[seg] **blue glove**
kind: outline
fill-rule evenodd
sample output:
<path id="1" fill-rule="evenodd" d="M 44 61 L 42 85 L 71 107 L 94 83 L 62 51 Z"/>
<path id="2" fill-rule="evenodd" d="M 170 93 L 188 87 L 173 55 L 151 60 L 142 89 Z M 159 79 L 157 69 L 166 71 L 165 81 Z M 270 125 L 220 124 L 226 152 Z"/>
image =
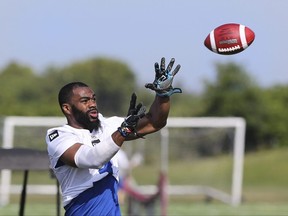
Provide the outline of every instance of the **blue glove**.
<path id="1" fill-rule="evenodd" d="M 181 66 L 178 64 L 174 70 L 172 72 L 173 63 L 174 65 L 175 60 L 173 57 L 165 70 L 165 57 L 161 58 L 161 65 L 159 69 L 159 65 L 156 61 L 155 65 L 155 79 L 153 83 L 149 83 L 145 85 L 145 87 L 155 91 L 158 96 L 163 97 L 168 97 L 175 93 L 182 93 L 182 90 L 179 88 L 174 88 L 173 89 L 172 84 L 174 77 L 178 72 L 179 71 Z"/>
<path id="2" fill-rule="evenodd" d="M 140 119 L 143 117 L 144 117 L 146 110 L 145 105 L 144 107 L 142 103 L 139 103 L 136 107 L 136 101 L 137 97 L 135 93 L 133 93 L 131 97 L 130 104 L 128 111 L 127 117 L 124 120 L 124 121 L 118 129 L 118 130 L 123 137 L 133 137 L 138 136 L 137 134 L 136 127 L 139 120 Z"/>

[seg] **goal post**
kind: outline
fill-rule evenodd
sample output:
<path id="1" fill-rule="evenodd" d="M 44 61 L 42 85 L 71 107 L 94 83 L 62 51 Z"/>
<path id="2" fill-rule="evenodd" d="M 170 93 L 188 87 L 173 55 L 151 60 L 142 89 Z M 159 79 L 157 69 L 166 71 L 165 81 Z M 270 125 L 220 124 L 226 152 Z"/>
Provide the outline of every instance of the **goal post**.
<path id="1" fill-rule="evenodd" d="M 168 168 L 168 160 L 169 132 L 168 128 L 185 128 L 189 127 L 196 128 L 235 128 L 235 132 L 233 144 L 233 169 L 232 176 L 231 195 L 226 194 L 216 190 L 209 189 L 209 187 L 194 187 L 195 191 L 198 191 L 202 189 L 202 192 L 212 196 L 230 204 L 236 206 L 240 204 L 242 199 L 243 170 L 244 162 L 245 140 L 246 122 L 244 118 L 238 117 L 175 117 L 168 119 L 166 127 L 161 133 L 162 137 L 161 147 L 162 151 L 162 169 L 167 170 Z"/>
<path id="2" fill-rule="evenodd" d="M 200 128 L 206 130 L 210 128 L 233 128 L 233 148 L 231 154 L 233 154 L 232 162 L 231 185 L 231 191 L 227 193 L 213 187 L 207 186 L 195 186 L 194 182 L 189 185 L 172 185 L 168 184 L 165 190 L 168 195 L 184 195 L 203 194 L 234 206 L 240 205 L 242 198 L 243 168 L 244 162 L 245 135 L 246 125 L 245 119 L 238 117 L 171 117 L 168 118 L 166 127 L 161 130 L 158 136 L 160 137 L 160 154 L 161 153 L 159 161 L 162 171 L 169 173 L 169 151 L 171 154 L 171 148 L 177 137 L 173 137 L 173 129 Z M 16 143 L 19 144 L 19 138 L 15 138 L 18 129 L 28 128 L 34 131 L 29 133 L 30 139 L 36 139 L 34 135 L 37 133 L 37 139 L 41 140 L 43 148 L 47 149 L 44 143 L 44 138 L 47 128 L 66 124 L 66 119 L 63 117 L 38 117 L 10 116 L 4 118 L 2 122 L 3 126 L 2 141 L 2 148 L 11 148 L 15 147 Z M 0 205 L 4 205 L 9 203 L 9 194 L 11 190 L 11 170 L 1 170 L 0 189 Z M 145 140 L 141 139 L 140 142 L 155 142 L 159 143 L 157 139 L 154 141 L 151 136 Z M 145 185 L 138 188 L 143 188 L 143 191 L 149 192 L 149 184 L 145 189 Z M 144 145 L 150 148 L 154 145 Z M 47 190 L 47 193 L 51 193 L 51 190 Z M 38 140 L 34 142 L 39 142 Z M 181 149 L 179 150 L 186 151 Z"/>
<path id="3" fill-rule="evenodd" d="M 14 147 L 15 129 L 16 126 L 29 127 L 51 127 L 65 124 L 66 120 L 64 117 L 40 117 L 32 116 L 34 117 L 18 116 L 10 116 L 4 118 L 3 127 L 2 148 L 6 149 L 10 149 Z M 1 169 L 0 190 L 0 206 L 3 206 L 8 204 L 10 199 L 11 181 L 11 170 L 3 169 L 2 171 Z M 45 137 L 43 137 L 44 141 Z"/>

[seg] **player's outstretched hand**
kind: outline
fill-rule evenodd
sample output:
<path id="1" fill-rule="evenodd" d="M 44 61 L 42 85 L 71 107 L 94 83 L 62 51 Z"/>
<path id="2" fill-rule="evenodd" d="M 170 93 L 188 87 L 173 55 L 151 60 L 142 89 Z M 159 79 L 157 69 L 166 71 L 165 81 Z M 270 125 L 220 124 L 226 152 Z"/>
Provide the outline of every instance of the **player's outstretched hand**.
<path id="1" fill-rule="evenodd" d="M 128 111 L 127 116 L 124 120 L 124 121 L 118 129 L 118 130 L 124 138 L 125 137 L 137 136 L 137 134 L 136 127 L 139 120 L 140 119 L 145 115 L 146 110 L 145 105 L 144 107 L 142 103 L 139 103 L 136 107 L 136 103 L 137 97 L 135 93 L 134 92 L 131 96 L 130 105 Z"/>
<path id="2" fill-rule="evenodd" d="M 145 87 L 155 91 L 158 96 L 163 97 L 168 97 L 175 93 L 182 93 L 182 90 L 179 88 L 173 88 L 172 85 L 174 77 L 178 72 L 179 71 L 181 66 L 178 64 L 172 72 L 172 70 L 175 60 L 174 58 L 171 59 L 166 69 L 165 68 L 165 59 L 166 58 L 162 57 L 160 66 L 160 68 L 158 63 L 156 62 L 154 66 L 155 66 L 155 80 L 151 83 L 146 83 Z"/>

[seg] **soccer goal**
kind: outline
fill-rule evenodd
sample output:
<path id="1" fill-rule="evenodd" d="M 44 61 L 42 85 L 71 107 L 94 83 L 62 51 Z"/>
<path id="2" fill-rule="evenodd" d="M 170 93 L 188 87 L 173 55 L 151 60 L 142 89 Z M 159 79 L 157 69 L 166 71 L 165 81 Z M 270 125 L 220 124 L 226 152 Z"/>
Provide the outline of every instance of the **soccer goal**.
<path id="1" fill-rule="evenodd" d="M 1 131 L 2 137 L 2 148 L 7 149 L 11 149 L 15 147 L 30 148 L 38 150 L 46 150 L 45 139 L 47 129 L 51 127 L 65 124 L 66 120 L 64 117 L 33 117 L 13 116 L 9 116 L 2 119 Z M 5 169 L 1 170 L 0 193 L 0 207 L 8 204 L 10 200 L 10 194 L 15 193 L 20 194 L 22 188 L 18 185 L 11 185 L 11 170 Z M 55 186 L 47 185 L 43 185 L 41 187 L 34 185 L 36 186 L 28 186 L 28 193 L 41 194 L 56 194 L 57 190 Z"/>
<path id="2" fill-rule="evenodd" d="M 228 204 L 236 206 L 240 204 L 242 199 L 242 186 L 243 174 L 245 131 L 246 124 L 244 118 L 232 117 L 182 117 L 172 117 L 168 119 L 167 126 L 158 133 L 147 136 L 147 138 L 134 141 L 130 144 L 125 145 L 124 149 L 128 152 L 132 154 L 135 149 L 143 154 L 145 165 L 150 166 L 155 168 L 159 163 L 159 169 L 167 174 L 176 175 L 168 179 L 168 184 L 165 190 L 168 196 L 187 196 L 204 195 L 207 197 L 221 201 Z M 11 116 L 2 119 L 2 148 L 27 147 L 46 151 L 45 136 L 48 128 L 65 124 L 66 122 L 65 117 L 27 117 Z M 0 203 L 2 205 L 9 203 L 9 195 L 16 192 L 17 185 L 11 185 L 11 171 L 7 170 L 1 170 Z M 38 183 L 34 190 L 32 184 L 28 189 L 28 193 L 55 194 L 56 190 L 44 183 L 41 187 Z M 144 194 L 154 194 L 156 189 L 151 185 L 138 185 Z M 159 176 L 154 173 L 153 176 Z"/>
<path id="3" fill-rule="evenodd" d="M 169 164 L 169 146 L 175 146 L 178 142 L 176 136 L 180 140 L 186 140 L 188 139 L 188 145 L 193 143 L 195 141 L 194 147 L 198 153 L 194 155 L 199 158 L 199 152 L 202 158 L 212 161 L 212 168 L 214 157 L 218 158 L 224 155 L 231 154 L 231 173 L 226 170 L 229 179 L 226 184 L 230 185 L 230 191 L 224 192 L 218 189 L 208 185 L 188 186 L 176 186 L 170 185 L 169 188 L 170 194 L 190 194 L 203 194 L 209 197 L 217 199 L 229 204 L 236 206 L 240 204 L 242 199 L 243 168 L 244 162 L 245 137 L 246 123 L 244 118 L 234 117 L 196 117 L 192 118 L 169 118 L 168 120 L 167 127 L 161 131 L 162 161 L 163 170 L 168 170 Z M 217 167 L 209 169 L 215 171 Z M 182 149 L 182 152 L 186 152 L 186 149 Z M 217 174 L 221 175 L 220 170 Z M 175 130 L 173 134 L 172 128 Z M 177 145 L 181 146 L 181 142 Z M 201 172 L 205 172 L 204 168 Z M 187 144 L 183 141 L 183 144 Z"/>

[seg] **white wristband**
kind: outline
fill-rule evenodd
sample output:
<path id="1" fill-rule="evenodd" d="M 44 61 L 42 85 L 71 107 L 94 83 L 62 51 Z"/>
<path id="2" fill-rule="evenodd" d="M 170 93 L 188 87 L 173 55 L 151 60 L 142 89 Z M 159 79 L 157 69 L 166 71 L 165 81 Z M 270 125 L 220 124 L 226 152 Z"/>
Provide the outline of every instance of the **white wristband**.
<path id="1" fill-rule="evenodd" d="M 111 136 L 110 135 L 107 139 L 102 141 L 95 146 L 91 147 L 87 145 L 83 145 L 79 148 L 74 157 L 75 163 L 78 168 L 95 168 L 99 169 L 100 168 L 106 163 L 119 151 L 120 147 L 114 143 L 114 142 Z"/>

